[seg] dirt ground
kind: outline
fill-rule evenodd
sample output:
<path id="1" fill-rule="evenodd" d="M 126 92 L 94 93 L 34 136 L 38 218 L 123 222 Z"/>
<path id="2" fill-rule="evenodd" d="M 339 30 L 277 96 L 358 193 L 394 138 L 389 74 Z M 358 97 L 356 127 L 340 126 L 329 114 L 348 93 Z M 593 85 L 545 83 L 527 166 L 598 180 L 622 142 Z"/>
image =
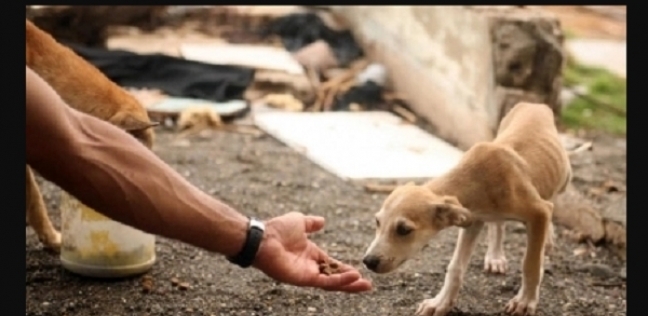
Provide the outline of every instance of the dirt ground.
<path id="1" fill-rule="evenodd" d="M 434 296 L 442 286 L 444 272 L 453 252 L 457 230 L 453 229 L 443 233 L 415 259 L 390 275 L 377 276 L 361 267 L 361 256 L 374 235 L 373 215 L 386 195 L 366 193 L 361 186 L 345 182 L 328 173 L 294 151 L 268 136 L 258 138 L 248 135 L 217 133 L 211 139 L 193 138 L 189 147 L 174 146 L 173 134 L 160 130 L 155 152 L 195 184 L 247 214 L 265 218 L 291 211 L 299 211 L 327 217 L 327 228 L 311 237 L 333 256 L 356 266 L 374 282 L 375 290 L 370 293 L 352 295 L 325 292 L 278 284 L 257 271 L 239 269 L 220 257 L 194 247 L 161 237 L 157 239 L 157 262 L 148 275 L 153 279 L 153 292 L 143 292 L 142 276 L 118 281 L 93 280 L 76 276 L 63 269 L 57 257 L 43 251 L 31 228 L 26 228 L 26 316 L 67 315 L 150 315 L 413 315 L 420 301 Z M 577 244 L 563 227 L 556 227 L 556 248 L 550 259 L 542 288 L 538 315 L 610 316 L 626 314 L 625 263 L 605 248 Z M 474 255 L 455 309 L 450 315 L 500 315 L 506 302 L 514 296 L 520 285 L 520 265 L 526 241 L 524 226 L 510 223 L 507 227 L 506 247 L 510 268 L 506 276 L 492 276 L 481 272 L 486 248 L 483 240 Z M 595 148 L 573 159 L 575 174 L 573 184 L 599 209 L 620 209 L 625 198 L 626 180 L 626 140 L 602 135 L 592 136 Z M 564 24 L 578 34 L 614 38 L 625 37 L 625 28 L 575 19 L 567 12 L 560 11 Z M 42 187 L 54 224 L 61 227 L 58 207 L 59 189 L 46 182 Z M 183 290 L 171 284 L 174 278 L 190 284 L 190 289 Z M 600 188 L 610 180 L 618 190 L 601 193 Z"/>
<path id="2" fill-rule="evenodd" d="M 280 285 L 255 270 L 241 270 L 220 257 L 181 243 L 158 237 L 157 248 L 158 261 L 149 273 L 154 282 L 153 291 L 144 294 L 141 277 L 115 281 L 99 281 L 78 277 L 64 270 L 56 257 L 42 250 L 31 228 L 27 228 L 26 259 L 26 315 L 101 315 L 413 315 L 420 301 L 435 295 L 442 285 L 444 271 L 453 251 L 457 229 L 452 229 L 444 233 L 416 258 L 393 274 L 378 276 L 360 268 L 374 282 L 375 290 L 367 294 L 346 295 Z M 193 138 L 190 147 L 173 147 L 172 133 L 159 131 L 156 153 L 199 187 L 248 214 L 264 218 L 290 211 L 298 211 L 325 216 L 328 221 L 325 230 L 311 237 L 335 257 L 359 267 L 362 254 L 373 236 L 373 215 L 385 195 L 366 193 L 361 186 L 344 182 L 324 171 L 297 153 L 268 136 L 258 137 L 228 133 L 217 133 L 210 139 Z M 557 227 L 557 250 L 551 257 L 542 287 L 539 315 L 609 316 L 626 314 L 625 264 L 605 249 L 595 248 L 578 256 L 573 251 L 581 246 L 568 237 L 563 228 Z M 520 284 L 520 265 L 525 243 L 524 227 L 510 223 L 507 227 L 506 249 L 511 267 L 506 276 L 488 276 L 481 271 L 486 247 L 483 241 L 474 255 L 453 315 L 500 315 L 505 303 L 514 296 Z M 601 136 L 595 138 L 595 150 L 575 165 L 575 185 L 585 193 L 605 180 L 613 179 L 625 187 L 625 140 Z M 43 189 L 55 224 L 59 225 L 58 190 L 48 183 Z M 184 291 L 172 285 L 172 277 L 192 286 Z M 615 199 L 601 198 L 593 202 L 603 208 Z M 623 190 L 609 195 L 624 195 Z"/>

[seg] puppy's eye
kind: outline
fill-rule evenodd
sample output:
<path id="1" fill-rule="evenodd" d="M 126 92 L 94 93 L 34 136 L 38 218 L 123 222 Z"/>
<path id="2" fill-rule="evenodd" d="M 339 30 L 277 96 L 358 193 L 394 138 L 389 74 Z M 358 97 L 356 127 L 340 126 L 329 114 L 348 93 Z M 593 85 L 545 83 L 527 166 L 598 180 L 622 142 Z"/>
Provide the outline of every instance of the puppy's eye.
<path id="1" fill-rule="evenodd" d="M 410 234 L 413 230 L 412 228 L 404 224 L 398 224 L 396 228 L 396 233 L 400 236 L 406 236 Z"/>

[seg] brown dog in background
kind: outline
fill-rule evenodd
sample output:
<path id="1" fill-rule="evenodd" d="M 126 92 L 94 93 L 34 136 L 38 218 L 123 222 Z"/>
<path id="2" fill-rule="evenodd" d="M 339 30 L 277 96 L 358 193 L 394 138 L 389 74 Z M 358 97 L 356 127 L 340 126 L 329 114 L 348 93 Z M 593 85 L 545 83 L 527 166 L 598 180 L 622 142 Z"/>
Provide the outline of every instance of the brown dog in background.
<path id="1" fill-rule="evenodd" d="M 544 255 L 553 245 L 552 225 L 553 201 L 554 197 L 565 190 L 572 177 L 569 156 L 560 141 L 552 110 L 544 104 L 518 103 L 502 118 L 496 138 L 491 142 L 478 143 L 466 152 L 457 166 L 447 173 L 422 185 L 409 184 L 396 188 L 386 199 L 376 217 L 377 226 L 376 234 L 363 259 L 363 263 L 371 270 L 377 273 L 385 273 L 393 271 L 417 253 L 435 236 L 442 230 L 454 226 L 461 228 L 453 257 L 449 263 L 443 287 L 434 298 L 425 300 L 418 306 L 417 315 L 442 316 L 447 314 L 454 305 L 477 240 L 485 222 L 498 223 L 510 220 L 523 222 L 527 229 L 527 247 L 522 266 L 522 285 L 518 293 L 506 304 L 506 311 L 515 315 L 533 315 L 538 305 L 540 284 L 543 276 Z M 502 243 L 494 238 L 493 245 Z"/>
<path id="2" fill-rule="evenodd" d="M 26 65 L 44 79 L 61 97 L 68 105 L 78 110 L 109 122 L 124 129 L 149 148 L 153 148 L 154 132 L 152 128 L 159 124 L 150 121 L 146 109 L 130 94 L 109 79 L 100 71 L 68 48 L 60 44 L 50 35 L 40 29 L 31 22 L 26 19 Z M 45 247 L 56 252 L 60 252 L 61 240 L 60 233 L 54 228 L 50 220 L 41 194 L 31 169 L 26 165 L 26 216 L 27 222 L 35 231 L 39 239 Z"/>

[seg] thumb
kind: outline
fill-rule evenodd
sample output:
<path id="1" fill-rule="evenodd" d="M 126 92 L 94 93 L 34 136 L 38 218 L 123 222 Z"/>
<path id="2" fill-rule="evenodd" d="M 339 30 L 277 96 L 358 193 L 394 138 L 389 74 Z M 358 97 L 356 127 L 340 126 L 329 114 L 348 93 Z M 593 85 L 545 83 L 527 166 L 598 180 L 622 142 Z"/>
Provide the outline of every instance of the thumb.
<path id="1" fill-rule="evenodd" d="M 322 217 L 318 216 L 305 216 L 304 219 L 305 225 L 305 229 L 306 233 L 312 233 L 320 230 L 324 227 L 325 221 L 326 220 Z"/>

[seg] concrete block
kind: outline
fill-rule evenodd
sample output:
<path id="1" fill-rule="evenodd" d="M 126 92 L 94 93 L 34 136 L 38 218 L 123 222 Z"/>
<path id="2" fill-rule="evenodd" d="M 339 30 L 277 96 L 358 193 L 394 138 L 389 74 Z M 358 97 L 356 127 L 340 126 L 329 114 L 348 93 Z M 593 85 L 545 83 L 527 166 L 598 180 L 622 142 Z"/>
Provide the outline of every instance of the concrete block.
<path id="1" fill-rule="evenodd" d="M 500 119 L 513 102 L 523 100 L 548 103 L 558 114 L 560 107 L 559 100 L 561 81 L 560 71 L 564 61 L 561 47 L 563 39 L 558 20 L 546 13 L 533 10 L 511 7 L 432 6 L 331 6 L 332 10 L 347 21 L 369 58 L 385 65 L 390 75 L 389 85 L 400 94 L 407 96 L 410 105 L 415 112 L 434 126 L 438 132 L 438 136 L 465 150 L 476 142 L 493 139 Z"/>

